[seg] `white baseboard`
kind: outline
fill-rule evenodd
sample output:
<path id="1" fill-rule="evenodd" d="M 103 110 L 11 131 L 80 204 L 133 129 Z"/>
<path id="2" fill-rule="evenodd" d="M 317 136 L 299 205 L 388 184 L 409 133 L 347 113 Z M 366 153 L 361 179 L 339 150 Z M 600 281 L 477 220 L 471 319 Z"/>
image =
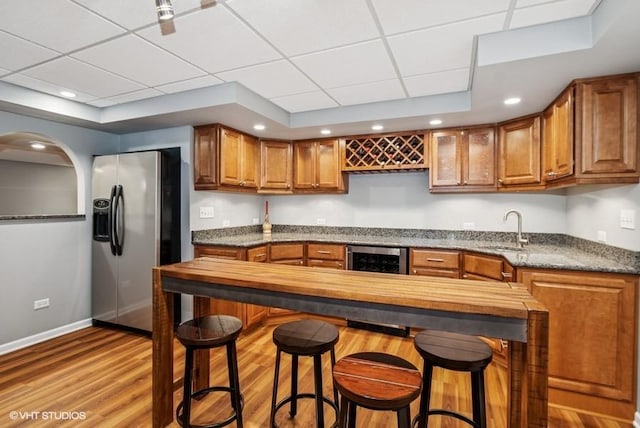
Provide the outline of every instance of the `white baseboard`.
<path id="1" fill-rule="evenodd" d="M 92 322 L 91 318 L 83 320 L 70 324 L 66 325 L 34 335 L 1 345 L 0 346 L 0 355 L 15 351 L 65 334 L 84 328 L 91 326 Z"/>
<path id="2" fill-rule="evenodd" d="M 640 411 L 636 411 L 634 418 L 634 420 L 633 424 L 634 428 L 640 428 Z"/>

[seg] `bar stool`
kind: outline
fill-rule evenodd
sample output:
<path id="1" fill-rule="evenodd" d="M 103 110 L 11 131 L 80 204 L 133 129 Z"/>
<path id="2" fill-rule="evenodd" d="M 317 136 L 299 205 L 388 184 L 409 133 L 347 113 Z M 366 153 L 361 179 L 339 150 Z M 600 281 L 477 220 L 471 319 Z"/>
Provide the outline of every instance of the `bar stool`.
<path id="1" fill-rule="evenodd" d="M 333 374 L 334 383 L 341 395 L 339 428 L 356 428 L 356 408 L 359 406 L 374 410 L 395 411 L 397 415 L 397 423 L 399 428 L 410 428 L 410 403 L 420 395 L 422 381 L 420 373 L 414 365 L 399 357 L 387 354 L 375 352 L 364 352 L 347 356 L 338 361 L 334 367 Z"/>
<path id="2" fill-rule="evenodd" d="M 335 356 L 334 345 L 338 342 L 339 336 L 338 330 L 334 325 L 318 320 L 299 320 L 280 325 L 273 331 L 273 341 L 277 348 L 270 418 L 270 427 L 277 427 L 275 420 L 276 414 L 280 408 L 290 402 L 290 418 L 295 417 L 297 412 L 297 400 L 303 398 L 314 398 L 316 410 L 316 427 L 324 428 L 324 409 L 323 403 L 327 403 L 336 411 L 336 422 L 338 415 L 338 396 L 334 386 L 334 400 L 324 397 L 322 383 L 322 355 L 328 351 L 330 352 L 332 368 L 335 363 Z M 298 360 L 299 356 L 313 356 L 315 393 L 298 393 Z M 281 355 L 282 351 L 292 356 L 291 382 L 291 394 L 276 404 L 277 398 Z"/>
<path id="3" fill-rule="evenodd" d="M 243 400 L 240 390 L 236 348 L 236 340 L 242 329 L 242 322 L 235 317 L 223 315 L 211 315 L 190 320 L 183 323 L 176 329 L 176 336 L 185 348 L 185 368 L 183 394 L 183 399 L 176 409 L 176 419 L 182 427 L 190 427 L 191 400 L 203 397 L 210 392 L 218 391 L 229 392 L 231 400 L 231 405 L 234 411 L 227 419 L 206 425 L 207 428 L 216 428 L 226 426 L 235 420 L 238 428 L 243 428 L 242 412 Z M 226 346 L 229 387 L 223 386 L 212 386 L 192 392 L 193 352 L 198 349 L 210 349 L 222 346 Z"/>
<path id="4" fill-rule="evenodd" d="M 424 385 L 418 414 L 412 423 L 419 428 L 427 428 L 429 415 L 443 415 L 453 417 L 463 421 L 477 428 L 486 428 L 486 410 L 485 399 L 484 370 L 492 360 L 492 350 L 485 342 L 474 336 L 431 330 L 424 330 L 415 336 L 414 343 L 415 347 L 424 360 L 424 366 L 423 373 Z M 471 372 L 472 394 L 472 404 L 473 420 L 459 413 L 447 410 L 439 409 L 429 410 L 430 404 L 430 393 L 433 368 L 437 366 L 449 370 Z"/>

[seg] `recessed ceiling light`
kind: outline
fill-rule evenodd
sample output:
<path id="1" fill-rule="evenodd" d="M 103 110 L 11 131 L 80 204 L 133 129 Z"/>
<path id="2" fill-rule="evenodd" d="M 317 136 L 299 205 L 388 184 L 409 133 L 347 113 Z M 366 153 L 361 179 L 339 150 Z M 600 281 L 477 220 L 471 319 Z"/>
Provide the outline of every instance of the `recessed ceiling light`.
<path id="1" fill-rule="evenodd" d="M 76 96 L 76 94 L 70 91 L 61 91 L 60 94 L 61 95 L 68 98 L 75 98 Z"/>
<path id="2" fill-rule="evenodd" d="M 377 124 L 371 127 L 372 130 L 377 131 L 384 129 L 383 125 Z"/>
<path id="3" fill-rule="evenodd" d="M 41 143 L 35 142 L 31 144 L 32 149 L 41 150 L 45 149 L 45 145 Z"/>
<path id="4" fill-rule="evenodd" d="M 327 135 L 331 134 L 331 130 L 327 129 L 323 129 L 319 132 L 323 135 Z"/>
<path id="5" fill-rule="evenodd" d="M 266 129 L 264 128 L 266 128 L 264 124 L 256 124 L 253 126 L 254 130 L 256 130 L 261 131 Z"/>
<path id="6" fill-rule="evenodd" d="M 508 98 L 504 100 L 504 104 L 507 105 L 514 105 L 520 103 L 521 99 L 517 97 L 511 97 L 513 98 Z"/>
<path id="7" fill-rule="evenodd" d="M 432 125 L 438 125 L 442 124 L 442 120 L 440 119 L 434 119 L 429 122 L 431 126 Z"/>

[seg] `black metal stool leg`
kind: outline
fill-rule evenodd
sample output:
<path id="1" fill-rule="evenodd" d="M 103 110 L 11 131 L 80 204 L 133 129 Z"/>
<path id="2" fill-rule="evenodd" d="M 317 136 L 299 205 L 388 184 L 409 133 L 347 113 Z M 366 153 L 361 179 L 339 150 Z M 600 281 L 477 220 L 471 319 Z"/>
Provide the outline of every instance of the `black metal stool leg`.
<path id="1" fill-rule="evenodd" d="M 430 402 L 431 388 L 433 372 L 433 366 L 425 361 L 423 365 L 423 382 L 421 395 L 418 414 L 413 422 L 414 427 L 417 419 L 417 428 L 427 428 L 428 422 Z"/>
<path id="2" fill-rule="evenodd" d="M 471 373 L 472 387 L 472 397 L 473 419 L 479 428 L 486 428 L 486 414 L 485 397 L 484 374 L 483 370 L 482 370 Z"/>
<path id="3" fill-rule="evenodd" d="M 331 360 L 331 364 L 332 372 L 336 362 L 335 351 L 333 347 L 330 351 Z M 340 402 L 339 400 L 338 391 L 335 385 L 333 386 L 334 398 L 334 403 L 338 406 Z"/>
<path id="4" fill-rule="evenodd" d="M 232 402 L 232 406 L 236 413 L 236 428 L 243 428 L 242 405 L 241 391 L 239 377 L 239 373 L 237 359 L 237 353 L 235 340 L 227 345 L 227 364 L 232 368 L 230 372 L 230 383 Z"/>
<path id="5" fill-rule="evenodd" d="M 349 406 L 347 398 L 343 396 L 341 399 L 339 416 L 338 423 L 338 428 L 347 428 L 348 416 L 348 415 L 347 411 Z"/>
<path id="6" fill-rule="evenodd" d="M 270 422 L 269 424 L 270 428 L 273 428 L 275 424 L 275 415 L 277 402 L 277 398 L 279 378 L 280 363 L 281 355 L 281 351 L 277 350 L 274 375 L 274 381 L 272 391 L 272 400 L 271 407 Z"/>
<path id="7" fill-rule="evenodd" d="M 348 403 L 348 428 L 356 428 L 356 417 L 357 407 L 355 403 L 349 402 Z"/>
<path id="8" fill-rule="evenodd" d="M 397 417 L 397 424 L 398 428 L 410 428 L 410 409 L 408 406 L 396 411 Z"/>
<path id="9" fill-rule="evenodd" d="M 323 396 L 322 375 L 322 364 L 321 355 L 314 355 L 313 359 L 314 369 L 315 396 L 316 410 L 316 426 L 319 428 L 324 428 Z"/>
<path id="10" fill-rule="evenodd" d="M 298 355 L 292 355 L 291 383 L 291 397 L 292 397 L 290 405 L 290 415 L 292 418 L 296 416 L 297 412 L 297 406 L 298 384 Z"/>
<path id="11" fill-rule="evenodd" d="M 184 428 L 188 428 L 190 425 L 191 395 L 192 379 L 193 355 L 193 350 L 188 346 L 185 351 L 185 371 L 183 381 L 183 404 L 182 425 Z"/>

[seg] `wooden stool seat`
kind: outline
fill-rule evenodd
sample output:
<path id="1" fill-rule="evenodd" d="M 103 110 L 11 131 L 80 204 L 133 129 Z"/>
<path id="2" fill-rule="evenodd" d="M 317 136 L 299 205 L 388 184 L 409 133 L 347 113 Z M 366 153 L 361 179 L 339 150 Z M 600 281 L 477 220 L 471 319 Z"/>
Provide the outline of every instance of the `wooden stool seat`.
<path id="1" fill-rule="evenodd" d="M 295 417 L 297 413 L 297 400 L 305 398 L 314 398 L 316 406 L 316 428 L 324 428 L 324 403 L 328 404 L 336 411 L 336 424 L 338 413 L 338 397 L 335 388 L 333 400 L 323 396 L 322 377 L 322 363 L 321 358 L 324 353 L 330 352 L 332 368 L 335 363 L 335 355 L 334 346 L 339 340 L 339 331 L 334 325 L 318 320 L 299 320 L 280 325 L 273 331 L 273 341 L 277 348 L 271 408 L 270 424 L 271 428 L 277 427 L 275 420 L 276 414 L 280 408 L 290 403 L 290 417 Z M 314 383 L 315 389 L 313 393 L 298 393 L 298 356 L 311 356 L 314 360 Z M 276 404 L 277 398 L 281 355 L 282 351 L 292 356 L 291 381 L 291 394 Z"/>
<path id="2" fill-rule="evenodd" d="M 177 328 L 175 335 L 185 348 L 185 369 L 183 389 L 183 399 L 176 409 L 176 419 L 182 427 L 193 427 L 190 423 L 191 403 L 192 399 L 198 399 L 212 392 L 229 392 L 231 399 L 231 405 L 234 411 L 229 417 L 224 420 L 211 423 L 207 425 L 199 425 L 199 427 L 217 428 L 225 426 L 235 421 L 238 428 L 243 428 L 242 411 L 243 401 L 240 389 L 235 342 L 242 330 L 242 322 L 235 317 L 223 315 L 211 315 L 190 320 L 183 323 Z M 227 357 L 227 365 L 229 380 L 229 386 L 211 386 L 192 392 L 193 359 L 195 350 L 216 348 L 226 345 Z"/>
<path id="3" fill-rule="evenodd" d="M 491 349 L 487 344 L 477 337 L 468 335 L 431 330 L 424 330 L 415 336 L 414 343 L 416 349 L 422 357 L 424 361 L 423 377 L 424 383 L 419 412 L 414 421 L 418 428 L 425 428 L 428 423 L 429 415 L 444 415 L 456 418 L 478 428 L 486 428 L 486 410 L 484 384 L 484 370 L 492 360 L 493 354 Z M 459 413 L 441 409 L 429 410 L 431 382 L 433 367 L 440 367 L 448 370 L 471 372 L 473 420 Z"/>
<path id="4" fill-rule="evenodd" d="M 386 410 L 397 411 L 398 427 L 408 427 L 410 419 L 409 404 L 420 395 L 422 381 L 420 373 L 414 365 L 399 357 L 387 354 L 375 352 L 365 352 L 349 355 L 339 360 L 334 367 L 333 374 L 334 384 L 342 396 L 339 428 L 355 427 L 356 419 L 356 407 L 359 406 L 374 410 Z"/>

